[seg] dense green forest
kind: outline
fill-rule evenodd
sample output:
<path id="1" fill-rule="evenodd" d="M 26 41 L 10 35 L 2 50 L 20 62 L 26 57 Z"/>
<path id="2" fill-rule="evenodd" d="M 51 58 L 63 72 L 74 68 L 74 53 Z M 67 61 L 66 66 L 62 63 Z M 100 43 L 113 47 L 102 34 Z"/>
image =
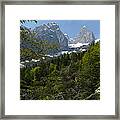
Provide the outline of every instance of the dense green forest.
<path id="1" fill-rule="evenodd" d="M 95 91 L 99 88 L 100 84 L 100 45 L 99 41 L 98 43 L 91 45 L 88 51 L 86 52 L 79 52 L 75 53 L 73 52 L 70 54 L 66 54 L 56 57 L 50 59 L 42 60 L 39 64 L 32 67 L 24 68 L 23 67 L 20 71 L 21 75 L 20 82 L 21 91 L 20 92 L 22 101 L 23 99 L 28 100 L 26 99 L 37 100 L 80 100 L 88 98 L 89 99 L 101 99 L 99 93 L 95 93 Z M 90 98 L 88 97 L 92 94 L 94 94 Z"/>
<path id="2" fill-rule="evenodd" d="M 20 53 L 20 60 L 21 62 L 27 60 L 31 61 L 33 59 L 39 59 L 39 62 L 34 63 L 36 64 L 30 63 L 33 65 L 29 65 L 22 68 L 20 68 L 20 99 L 23 100 L 99 100 L 100 98 L 100 91 L 99 93 L 100 85 L 100 42 L 94 43 L 91 44 L 87 50 L 83 52 L 79 51 L 65 54 L 62 55 L 62 54 L 56 57 L 48 57 L 44 55 L 48 53 L 48 52 L 58 48 L 58 45 L 54 44 L 51 44 L 46 41 L 37 41 L 34 36 L 35 33 L 33 33 L 27 29 L 21 26 L 20 31 L 20 37 L 21 42 Z M 23 44 L 25 46 L 22 46 L 22 42 Z"/>

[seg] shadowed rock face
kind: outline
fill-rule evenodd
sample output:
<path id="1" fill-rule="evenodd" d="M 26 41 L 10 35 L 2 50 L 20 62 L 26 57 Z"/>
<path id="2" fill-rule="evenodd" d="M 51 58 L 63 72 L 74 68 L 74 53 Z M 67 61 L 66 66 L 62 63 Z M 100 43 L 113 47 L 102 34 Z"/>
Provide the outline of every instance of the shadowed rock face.
<path id="1" fill-rule="evenodd" d="M 74 43 L 79 43 L 77 42 L 82 43 L 91 43 L 95 40 L 95 36 L 94 36 L 93 32 L 92 32 L 89 30 L 88 29 L 86 26 L 83 26 L 80 30 L 79 34 L 74 38 Z"/>
<path id="2" fill-rule="evenodd" d="M 41 25 L 41 26 L 35 28 L 33 31 L 37 32 L 36 33 L 35 37 L 39 40 L 46 40 L 51 43 L 57 43 L 59 45 L 60 49 L 60 50 L 64 50 L 68 48 L 68 39 L 60 29 L 59 25 L 56 23 L 52 22 L 50 23 Z"/>

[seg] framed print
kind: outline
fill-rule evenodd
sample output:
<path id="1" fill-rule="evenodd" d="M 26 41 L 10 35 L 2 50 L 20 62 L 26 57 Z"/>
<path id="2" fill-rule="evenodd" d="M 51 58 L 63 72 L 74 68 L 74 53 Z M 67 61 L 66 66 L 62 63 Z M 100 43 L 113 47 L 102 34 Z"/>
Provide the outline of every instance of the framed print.
<path id="1" fill-rule="evenodd" d="M 4 1 L 2 4 L 2 12 L 1 17 L 2 21 L 1 28 L 1 65 L 1 118 L 6 119 L 71 119 L 119 119 L 119 73 L 118 69 L 119 45 L 119 1 L 44 1 L 20 1 L 12 2 Z"/>

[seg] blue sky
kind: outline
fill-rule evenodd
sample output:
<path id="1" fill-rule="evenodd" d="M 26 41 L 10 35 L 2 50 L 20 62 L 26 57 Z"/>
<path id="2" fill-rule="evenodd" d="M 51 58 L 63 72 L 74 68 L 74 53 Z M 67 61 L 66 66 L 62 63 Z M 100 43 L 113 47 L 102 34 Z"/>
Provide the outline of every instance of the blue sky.
<path id="1" fill-rule="evenodd" d="M 63 31 L 63 33 L 67 33 L 69 36 L 70 37 L 72 38 L 76 36 L 79 32 L 81 27 L 85 25 L 89 30 L 93 32 L 96 38 L 100 38 L 100 21 L 98 20 L 38 20 L 37 24 L 34 22 L 27 22 L 23 24 L 25 26 L 29 28 L 34 29 L 34 28 L 43 24 L 46 24 L 50 22 L 57 22 L 55 23 L 59 24 L 61 31 Z"/>

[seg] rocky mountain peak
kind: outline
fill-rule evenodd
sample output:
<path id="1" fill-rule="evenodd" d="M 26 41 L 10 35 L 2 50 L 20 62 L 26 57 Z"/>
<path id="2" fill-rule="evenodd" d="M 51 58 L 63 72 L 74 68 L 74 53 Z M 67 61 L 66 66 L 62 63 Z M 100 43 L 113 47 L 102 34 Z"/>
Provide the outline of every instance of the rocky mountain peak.
<path id="1" fill-rule="evenodd" d="M 36 36 L 35 37 L 39 40 L 48 40 L 46 41 L 51 42 L 54 43 L 52 42 L 59 44 L 60 48 L 60 50 L 63 50 L 68 48 L 68 36 L 65 35 L 60 29 L 59 25 L 58 24 L 54 22 L 51 22 L 46 24 L 40 25 L 41 26 L 34 28 L 36 29 L 32 30 L 36 32 Z"/>
<path id="2" fill-rule="evenodd" d="M 92 31 L 89 30 L 87 26 L 83 25 L 85 26 L 83 26 L 80 28 L 80 32 L 78 34 L 75 38 L 72 39 L 74 39 L 74 43 L 92 43 L 95 39 L 95 37 Z"/>

